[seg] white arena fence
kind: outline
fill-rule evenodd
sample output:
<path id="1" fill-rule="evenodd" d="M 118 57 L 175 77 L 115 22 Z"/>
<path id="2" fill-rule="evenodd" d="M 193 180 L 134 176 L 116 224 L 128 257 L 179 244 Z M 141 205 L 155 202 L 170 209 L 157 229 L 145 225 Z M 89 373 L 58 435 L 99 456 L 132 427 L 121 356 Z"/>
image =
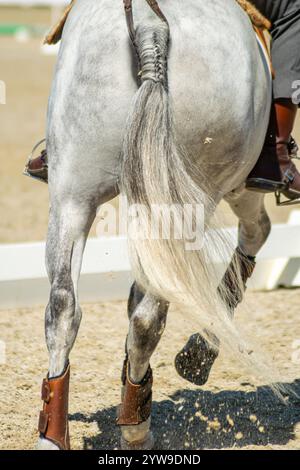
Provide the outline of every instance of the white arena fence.
<path id="1" fill-rule="evenodd" d="M 0 308 L 30 307 L 47 304 L 49 293 L 49 284 L 44 263 L 45 251 L 45 242 L 12 244 L 0 244 Z M 127 242 L 126 237 L 92 238 L 88 240 L 83 260 L 82 271 L 79 289 L 81 302 L 89 302 L 119 300 L 127 299 L 132 279 L 127 251 Z M 257 257 L 258 263 L 248 287 L 253 290 L 270 290 L 280 287 L 300 287 L 300 211 L 293 211 L 287 224 L 273 225 L 271 234 L 267 242 Z M 228 228 L 232 235 L 237 236 L 237 228 Z M 224 267 L 220 267 L 220 277 L 222 274 Z"/>

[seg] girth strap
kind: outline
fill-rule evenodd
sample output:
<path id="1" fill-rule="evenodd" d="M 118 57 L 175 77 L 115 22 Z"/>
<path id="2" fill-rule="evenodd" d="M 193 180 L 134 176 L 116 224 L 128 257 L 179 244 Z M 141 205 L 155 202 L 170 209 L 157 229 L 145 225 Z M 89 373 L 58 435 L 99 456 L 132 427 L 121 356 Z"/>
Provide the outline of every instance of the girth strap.
<path id="1" fill-rule="evenodd" d="M 123 0 L 125 11 L 126 20 L 129 34 L 131 40 L 135 45 L 135 30 L 133 17 L 132 0 Z M 149 5 L 155 14 L 163 21 L 167 24 L 168 24 L 168 22 L 165 16 L 159 6 L 157 1 L 155 0 L 146 0 L 146 1 Z"/>

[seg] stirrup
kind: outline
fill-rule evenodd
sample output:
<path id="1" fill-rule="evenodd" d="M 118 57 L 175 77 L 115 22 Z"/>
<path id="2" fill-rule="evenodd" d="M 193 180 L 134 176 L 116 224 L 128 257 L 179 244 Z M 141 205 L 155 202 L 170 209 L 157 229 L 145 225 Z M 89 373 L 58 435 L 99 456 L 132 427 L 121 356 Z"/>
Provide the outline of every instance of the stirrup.
<path id="1" fill-rule="evenodd" d="M 246 182 L 246 189 L 266 194 L 268 193 L 281 192 L 287 189 L 287 185 L 281 181 L 269 180 L 269 179 L 254 177 L 252 178 L 248 178 Z"/>
<path id="2" fill-rule="evenodd" d="M 279 206 L 288 206 L 298 204 L 300 203 L 300 191 L 294 189 L 290 187 L 294 180 L 295 176 L 294 171 L 289 168 L 285 171 L 284 178 L 284 182 L 286 186 L 284 190 L 280 190 L 275 192 L 276 204 Z M 285 201 L 282 201 L 281 198 L 282 195 L 284 195 L 286 199 Z"/>
<path id="3" fill-rule="evenodd" d="M 284 191 L 275 191 L 276 205 L 279 206 L 289 206 L 293 205 L 300 204 L 300 192 L 292 190 L 293 189 L 287 189 Z M 287 199 L 283 201 L 282 202 L 281 198 L 283 194 Z M 294 197 L 289 197 L 292 196 Z"/>
<path id="4" fill-rule="evenodd" d="M 46 184 L 48 183 L 48 166 L 45 162 L 44 167 L 38 170 L 29 170 L 29 165 L 31 161 L 33 158 L 35 152 L 41 144 L 43 144 L 46 140 L 47 139 L 43 139 L 36 143 L 28 157 L 27 163 L 23 171 L 23 175 L 27 176 L 42 182 Z"/>

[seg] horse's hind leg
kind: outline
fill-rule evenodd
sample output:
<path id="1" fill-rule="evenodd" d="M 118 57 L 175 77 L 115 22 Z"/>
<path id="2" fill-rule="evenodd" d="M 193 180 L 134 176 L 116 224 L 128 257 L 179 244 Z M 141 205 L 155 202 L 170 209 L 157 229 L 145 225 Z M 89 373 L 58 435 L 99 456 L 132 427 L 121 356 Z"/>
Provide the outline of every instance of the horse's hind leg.
<path id="1" fill-rule="evenodd" d="M 237 199 L 232 193 L 226 199 L 230 205 L 231 209 L 239 219 L 238 246 L 242 252 L 251 257 L 255 257 L 268 238 L 271 228 L 271 223 L 265 208 L 264 199 L 264 195 L 256 192 L 252 192 L 245 190 Z"/>
<path id="2" fill-rule="evenodd" d="M 49 370 L 47 378 L 43 381 L 42 396 L 44 403 L 43 411 L 41 411 L 39 425 L 40 436 L 37 447 L 39 449 L 65 449 L 69 447 L 68 422 L 69 355 L 76 338 L 81 319 L 81 311 L 77 296 L 77 285 L 80 273 L 82 257 L 86 240 L 90 227 L 95 216 L 95 210 L 87 204 L 77 201 L 73 201 L 61 204 L 57 202 L 51 207 L 46 250 L 46 261 L 49 279 L 51 284 L 50 296 L 45 315 L 45 326 L 46 340 L 49 353 Z"/>
<path id="3" fill-rule="evenodd" d="M 122 429 L 122 439 L 121 444 L 123 449 L 151 449 L 153 445 L 153 439 L 150 429 L 150 422 L 152 391 L 152 372 L 149 363 L 152 355 L 159 342 L 164 330 L 165 326 L 168 308 L 168 303 L 158 299 L 148 293 L 144 294 L 139 290 L 138 286 L 134 284 L 131 290 L 128 306 L 128 313 L 130 320 L 129 331 L 126 343 L 126 357 L 124 363 L 122 378 L 122 402 L 119 408 L 118 415 L 118 423 Z"/>
<path id="4" fill-rule="evenodd" d="M 226 289 L 228 294 L 227 301 L 233 316 L 236 307 L 242 300 L 247 280 L 251 275 L 255 266 L 255 256 L 266 241 L 270 232 L 271 225 L 270 220 L 264 206 L 264 195 L 248 191 L 244 191 L 241 195 L 237 196 L 233 193 L 226 198 L 232 210 L 239 219 L 238 246 L 234 255 L 233 259 L 224 276 L 221 287 Z M 175 359 L 175 366 L 179 375 L 185 379 L 197 385 L 204 385 L 208 379 L 212 367 L 218 355 L 218 348 L 212 348 L 198 332 L 190 337 L 183 349 L 178 353 Z M 239 276 L 241 279 L 242 285 L 236 281 Z"/>

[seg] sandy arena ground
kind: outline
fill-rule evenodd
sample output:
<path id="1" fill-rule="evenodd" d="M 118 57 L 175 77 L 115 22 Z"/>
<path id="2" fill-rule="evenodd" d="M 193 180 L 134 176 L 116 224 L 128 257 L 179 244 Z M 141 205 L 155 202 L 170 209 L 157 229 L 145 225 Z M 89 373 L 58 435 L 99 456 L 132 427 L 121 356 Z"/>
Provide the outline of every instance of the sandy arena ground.
<path id="1" fill-rule="evenodd" d="M 207 386 L 199 388 L 190 385 L 177 376 L 173 364 L 174 357 L 191 332 L 195 332 L 195 319 L 171 309 L 165 334 L 153 358 L 154 382 L 153 428 L 158 449 L 250 448 L 255 449 L 300 449 L 300 399 L 291 398 L 289 406 L 284 405 L 262 386 L 254 387 L 248 373 L 240 373 L 240 366 L 223 351 L 216 363 Z M 123 345 L 127 327 L 124 302 L 84 305 L 84 315 L 78 338 L 71 356 L 72 372 L 70 402 L 70 425 L 72 449 L 113 449 L 118 446 L 119 432 L 114 423 L 120 391 L 120 374 L 123 357 Z M 0 424 L 0 449 L 31 449 L 35 445 L 37 417 L 41 404 L 39 396 L 41 379 L 47 368 L 47 357 L 43 334 L 43 307 L 32 310 L 2 311 L 0 315 L 1 340 L 6 342 L 7 362 L 0 367 L 0 395 L 1 399 Z M 273 359 L 280 371 L 282 383 L 293 384 L 294 390 L 300 394 L 299 366 L 300 353 L 292 359 L 294 341 L 300 338 L 299 307 L 300 291 L 278 291 L 270 294 L 252 293 L 247 295 L 248 312 L 237 312 L 238 320 L 265 349 Z"/>
<path id="2" fill-rule="evenodd" d="M 155 375 L 153 425 L 159 448 L 173 449 L 228 448 L 300 449 L 300 401 L 292 398 L 288 407 L 282 405 L 260 385 L 256 387 L 247 373 L 240 375 L 240 366 L 223 352 L 218 360 L 207 385 L 201 389 L 191 386 L 177 376 L 173 366 L 174 357 L 189 335 L 196 330 L 195 319 L 174 310 L 170 313 L 166 333 L 153 359 Z M 48 200 L 47 187 L 21 175 L 27 155 L 36 141 L 44 136 L 45 112 L 55 57 L 40 54 L 40 37 L 19 42 L 12 38 L 0 37 L 0 79 L 7 83 L 7 105 L 0 105 L 0 163 L 0 244 L 45 239 L 47 224 Z M 114 449 L 118 444 L 118 431 L 114 424 L 115 408 L 119 401 L 119 380 L 127 322 L 124 303 L 84 305 L 84 316 L 78 339 L 71 357 L 72 373 L 70 411 L 72 448 Z M 36 423 L 40 405 L 39 394 L 41 379 L 47 368 L 47 357 L 43 333 L 43 307 L 37 309 L 0 311 L 0 340 L 6 342 L 6 363 L 0 366 L 0 449 L 32 449 L 36 439 Z M 248 329 L 250 335 L 263 345 L 278 366 L 283 383 L 291 383 L 300 395 L 299 366 L 300 359 L 293 347 L 300 338 L 299 311 L 300 291 L 295 290 L 267 293 L 247 293 L 248 309 L 237 314 L 240 324 Z M 1 22 L 19 22 L 49 25 L 50 16 L 47 10 L 25 10 L 1 9 Z M 285 222 L 290 210 L 275 207 L 273 197 L 267 197 L 267 204 L 273 222 Z M 300 142 L 299 119 L 295 134 Z M 229 216 L 229 224 L 235 217 Z"/>

